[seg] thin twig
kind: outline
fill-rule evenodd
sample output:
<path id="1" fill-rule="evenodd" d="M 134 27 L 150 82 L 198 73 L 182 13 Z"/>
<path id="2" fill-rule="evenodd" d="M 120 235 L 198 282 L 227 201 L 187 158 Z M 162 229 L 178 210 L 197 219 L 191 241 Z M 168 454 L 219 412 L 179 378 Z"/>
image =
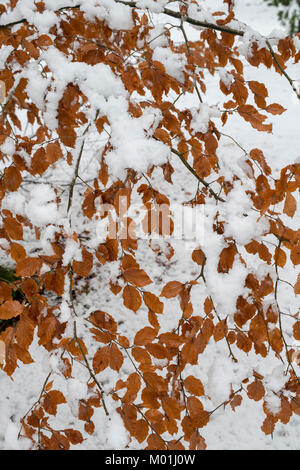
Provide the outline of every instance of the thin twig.
<path id="1" fill-rule="evenodd" d="M 269 41 L 270 40 L 266 40 L 266 43 L 269 49 L 274 61 L 278 67 L 282 74 L 283 74 L 290 84 L 297 97 L 300 99 L 300 93 L 296 88 L 292 80 L 283 68 L 278 60 L 274 51 Z"/>
<path id="2" fill-rule="evenodd" d="M 76 323 L 76 321 L 74 321 L 73 328 L 73 333 L 75 341 L 78 346 L 80 350 L 85 363 L 91 377 L 93 379 L 97 386 L 100 392 L 101 400 L 104 410 L 106 415 L 109 416 L 109 413 L 105 403 L 103 395 L 104 395 L 104 391 L 102 387 L 97 379 L 90 366 L 81 344 L 77 336 Z"/>
<path id="3" fill-rule="evenodd" d="M 217 200 L 223 202 L 225 202 L 225 200 L 216 194 L 216 193 L 205 180 L 198 175 L 194 169 L 187 161 L 184 157 L 182 153 L 173 148 L 171 148 L 171 152 L 179 157 L 182 162 L 191 173 L 200 181 L 202 185 L 206 187 L 210 194 Z"/>

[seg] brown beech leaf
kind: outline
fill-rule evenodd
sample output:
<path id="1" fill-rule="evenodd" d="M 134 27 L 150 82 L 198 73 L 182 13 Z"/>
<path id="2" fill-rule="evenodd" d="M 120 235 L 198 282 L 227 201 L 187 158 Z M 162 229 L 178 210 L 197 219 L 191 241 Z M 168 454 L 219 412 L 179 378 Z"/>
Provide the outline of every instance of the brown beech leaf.
<path id="1" fill-rule="evenodd" d="M 147 307 L 154 312 L 161 314 L 163 313 L 164 304 L 159 299 L 157 296 L 150 292 L 144 292 L 143 295 L 143 299 Z"/>
<path id="2" fill-rule="evenodd" d="M 199 265 L 203 265 L 203 264 L 205 260 L 205 255 L 201 249 L 195 249 L 192 254 L 192 258 L 194 262 L 195 262 Z"/>
<path id="3" fill-rule="evenodd" d="M 123 274 L 126 281 L 138 287 L 144 287 L 152 282 L 146 272 L 142 269 L 134 268 L 135 267 L 127 269 L 126 269 Z"/>
<path id="4" fill-rule="evenodd" d="M 117 371 L 117 373 L 120 369 L 122 365 L 124 360 L 123 355 L 119 348 L 118 347 L 115 343 L 113 343 L 110 348 L 109 360 L 109 364 L 110 368 Z"/>
<path id="5" fill-rule="evenodd" d="M 242 401 L 242 396 L 238 394 L 235 394 L 233 398 L 230 402 L 230 405 L 233 411 L 235 411 L 235 407 L 236 408 L 241 405 Z"/>
<path id="6" fill-rule="evenodd" d="M 0 281 L 0 303 L 1 303 L 7 300 L 12 300 L 12 289 L 6 282 L 2 281 Z"/>
<path id="7" fill-rule="evenodd" d="M 232 243 L 227 247 L 225 248 L 221 251 L 218 267 L 218 272 L 221 273 L 228 273 L 231 268 L 232 268 L 234 260 L 234 258 L 237 252 L 236 246 Z"/>
<path id="8" fill-rule="evenodd" d="M 47 392 L 46 396 L 45 396 L 43 404 L 44 404 L 44 408 L 47 413 L 52 415 L 56 415 L 57 411 L 57 406 L 60 404 L 66 403 L 66 400 L 62 392 L 61 392 L 57 390 L 52 390 L 48 392 Z"/>
<path id="9" fill-rule="evenodd" d="M 199 433 L 197 429 L 196 431 L 194 431 L 190 437 L 190 441 L 189 450 L 205 450 L 207 447 L 205 441 L 205 440 Z"/>
<path id="10" fill-rule="evenodd" d="M 275 252 L 274 259 L 276 264 L 282 268 L 285 266 L 287 258 L 285 251 L 280 248 L 276 247 Z"/>
<path id="11" fill-rule="evenodd" d="M 214 336 L 214 340 L 217 342 L 223 339 L 226 335 L 228 331 L 228 328 L 226 319 L 219 321 L 215 326 L 213 336 Z"/>
<path id="12" fill-rule="evenodd" d="M 58 159 L 62 158 L 63 154 L 59 143 L 57 142 L 59 141 L 54 141 L 56 142 L 52 142 L 47 145 L 45 154 L 46 158 L 50 164 L 51 164 L 55 163 Z"/>
<path id="13" fill-rule="evenodd" d="M 298 274 L 297 280 L 294 286 L 294 291 L 296 295 L 300 295 L 300 274 Z"/>
<path id="14" fill-rule="evenodd" d="M 156 338 L 157 334 L 157 330 L 153 328 L 149 327 L 145 327 L 136 333 L 134 340 L 134 344 L 141 346 L 150 343 Z"/>
<path id="15" fill-rule="evenodd" d="M 141 297 L 141 296 L 138 290 L 133 286 L 128 285 L 124 287 L 122 296 L 125 307 L 136 312 L 140 307 L 142 302 Z"/>
<path id="16" fill-rule="evenodd" d="M 29 257 L 31 258 L 23 258 L 17 263 L 16 270 L 16 274 L 17 276 L 26 277 L 31 277 L 39 273 L 42 266 L 42 260 L 35 258 Z"/>
<path id="17" fill-rule="evenodd" d="M 11 256 L 17 263 L 26 257 L 26 252 L 25 248 L 21 245 L 17 243 L 12 243 L 11 246 Z"/>
<path id="18" fill-rule="evenodd" d="M 20 172 L 15 166 L 11 166 L 7 168 L 6 168 L 3 175 L 3 180 L 6 188 L 10 191 L 16 191 L 19 187 L 20 186 L 22 181 L 22 177 Z"/>
<path id="19" fill-rule="evenodd" d="M 274 115 L 278 115 L 281 114 L 287 110 L 280 105 L 281 104 L 274 103 L 269 105 L 264 109 L 268 112 Z"/>
<path id="20" fill-rule="evenodd" d="M 184 385 L 188 392 L 196 396 L 203 396 L 204 394 L 204 388 L 202 382 L 198 379 L 191 375 L 189 375 L 184 381 Z"/>
<path id="21" fill-rule="evenodd" d="M 297 202 L 294 196 L 289 192 L 288 192 L 286 196 L 283 212 L 289 216 L 289 217 L 293 218 L 297 208 Z"/>
<path id="22" fill-rule="evenodd" d="M 256 379 L 256 380 L 249 385 L 247 387 L 247 393 L 249 397 L 250 398 L 256 401 L 258 401 L 262 399 L 264 397 L 265 393 L 265 389 L 261 381 Z"/>
<path id="23" fill-rule="evenodd" d="M 158 359 L 163 359 L 167 357 L 168 356 L 168 352 L 166 348 L 163 346 L 159 344 L 155 343 L 149 343 L 147 344 L 146 345 L 146 350 L 154 357 Z"/>
<path id="24" fill-rule="evenodd" d="M 92 253 L 88 252 L 85 247 L 82 250 L 82 261 L 78 261 L 74 260 L 73 263 L 72 267 L 74 272 L 80 276 L 85 277 L 89 275 L 91 270 L 93 266 L 93 257 Z"/>
<path id="25" fill-rule="evenodd" d="M 180 419 L 180 407 L 178 401 L 174 398 L 167 396 L 161 398 L 161 401 L 163 409 L 168 417 L 168 418 L 179 419 Z"/>
<path id="26" fill-rule="evenodd" d="M 91 422 L 91 418 L 93 415 L 94 411 L 92 407 L 84 400 L 80 400 L 79 404 L 78 413 L 78 419 L 84 421 L 88 423 L 93 423 Z M 92 430 L 94 430 L 94 426 L 92 424 L 91 427 L 86 429 L 86 431 L 89 432 L 87 429 Z"/>
<path id="27" fill-rule="evenodd" d="M 261 430 L 267 435 L 268 435 L 272 434 L 275 428 L 276 419 L 275 419 L 273 415 L 269 414 L 270 415 L 267 415 L 261 427 Z"/>
<path id="28" fill-rule="evenodd" d="M 181 293 L 183 289 L 183 285 L 181 282 L 177 281 L 170 281 L 164 286 L 161 292 L 160 296 L 163 297 L 167 298 L 171 298 L 175 297 Z"/>
<path id="29" fill-rule="evenodd" d="M 155 435 L 154 433 L 150 435 L 147 440 L 148 445 L 146 448 L 146 450 L 165 450 L 166 448 L 165 444 L 162 438 L 160 438 L 156 433 Z"/>
<path id="30" fill-rule="evenodd" d="M 44 345 L 45 345 L 51 341 L 55 333 L 57 325 L 57 321 L 55 316 L 51 313 L 50 313 L 44 318 L 42 318 L 38 328 L 39 343 L 39 344 Z"/>
<path id="31" fill-rule="evenodd" d="M 140 443 L 144 441 L 147 437 L 149 432 L 149 426 L 147 422 L 143 419 L 139 419 L 141 420 L 137 420 L 135 424 L 135 429 L 134 436 L 138 441 Z"/>
<path id="32" fill-rule="evenodd" d="M 71 443 L 75 445 L 80 443 L 83 442 L 83 438 L 81 432 L 77 430 L 71 429 L 65 429 L 64 432 L 66 436 L 69 440 Z"/>
<path id="33" fill-rule="evenodd" d="M 272 132 L 272 124 L 264 124 L 265 119 L 266 121 L 266 116 L 259 113 L 255 107 L 251 105 L 242 105 L 238 107 L 237 111 L 245 120 L 246 121 L 250 123 L 252 127 L 260 131 L 271 132 Z"/>
<path id="34" fill-rule="evenodd" d="M 18 316 L 23 312 L 24 308 L 24 306 L 17 301 L 13 300 L 8 300 L 6 301 L 0 305 L 0 319 L 5 320 Z"/>
<path id="35" fill-rule="evenodd" d="M 294 337 L 296 340 L 300 340 L 300 321 L 298 321 L 294 323 L 293 328 L 293 333 Z"/>
<path id="36" fill-rule="evenodd" d="M 255 101 L 258 107 L 263 108 L 265 108 L 266 104 L 265 98 L 268 96 L 268 91 L 265 85 L 264 84 L 257 81 L 250 81 L 249 80 L 248 85 L 252 92 L 253 92 Z"/>
<path id="37" fill-rule="evenodd" d="M 96 374 L 100 373 L 102 371 L 108 367 L 110 363 L 110 348 L 109 346 L 105 346 L 100 349 L 97 350 L 93 358 L 92 365 L 93 363 L 93 368 Z"/>
<path id="38" fill-rule="evenodd" d="M 3 219 L 4 228 L 9 237 L 14 240 L 22 240 L 23 238 L 23 229 L 22 224 L 12 217 L 8 217 Z"/>
<path id="39" fill-rule="evenodd" d="M 107 330 L 113 333 L 117 331 L 117 324 L 113 317 L 107 313 L 99 310 L 98 310 L 91 313 L 89 319 L 93 324 L 99 328 Z"/>

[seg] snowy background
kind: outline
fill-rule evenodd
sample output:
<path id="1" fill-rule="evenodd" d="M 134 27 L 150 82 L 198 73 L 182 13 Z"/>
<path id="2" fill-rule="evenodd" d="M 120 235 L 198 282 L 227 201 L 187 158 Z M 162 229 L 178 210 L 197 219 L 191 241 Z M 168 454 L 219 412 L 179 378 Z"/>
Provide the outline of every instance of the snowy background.
<path id="1" fill-rule="evenodd" d="M 247 64 L 246 69 L 246 79 L 264 82 L 269 90 L 270 102 L 278 102 L 288 110 L 273 119 L 273 130 L 272 134 L 259 133 L 238 117 L 231 117 L 222 132 L 231 136 L 245 149 L 258 148 L 263 150 L 268 163 L 272 168 L 276 176 L 281 168 L 300 159 L 299 134 L 299 104 L 288 83 L 284 78 L 263 66 L 256 69 Z M 260 429 L 265 416 L 261 406 L 243 394 L 243 404 L 233 412 L 230 406 L 221 408 L 212 415 L 209 425 L 201 430 L 209 449 L 299 449 L 300 416 L 294 416 L 287 425 L 277 423 L 273 437 L 267 436 Z M 15 371 L 12 381 L 0 370 L 0 449 L 28 449 L 28 441 L 16 439 L 20 428 L 20 420 L 37 399 L 49 370 L 54 367 L 35 341 L 29 350 L 36 363 L 22 366 Z M 239 361 L 236 365 L 229 357 L 223 341 L 208 346 L 200 357 L 198 366 L 188 366 L 191 374 L 198 367 L 209 394 L 208 408 L 212 409 L 227 398 L 232 383 L 236 389 L 249 370 L 249 376 L 254 369 L 279 388 L 282 371 L 277 361 L 271 355 L 269 360 L 262 360 L 252 351 L 247 355 L 241 351 L 234 351 Z M 120 308 L 119 296 L 114 297 L 105 282 L 99 290 L 99 280 L 106 278 L 106 269 L 111 273 L 112 265 L 101 267 L 101 272 L 90 280 L 88 292 L 82 287 L 80 297 L 76 299 L 79 317 L 97 309 L 113 312 L 120 330 L 132 340 L 136 331 L 146 324 L 147 310 L 141 310 L 136 316 L 124 307 Z M 183 282 L 198 276 L 197 266 L 190 262 L 181 241 L 176 241 L 175 254 L 169 261 L 163 254 L 158 260 L 156 253 L 146 248 L 138 251 L 139 261 L 147 266 L 147 272 L 155 284 L 156 294 L 161 290 L 160 281 L 162 274 L 165 282 L 176 279 Z M 96 426 L 95 434 L 87 438 L 77 449 L 115 449 L 126 448 L 129 438 L 117 413 L 107 419 L 101 409 L 95 409 L 94 421 Z M 264 35 L 272 36 L 272 31 L 281 29 L 275 9 L 269 7 L 261 0 L 236 0 L 236 17 Z M 197 185 L 194 179 L 184 168 L 181 162 L 174 159 L 172 165 L 180 171 L 174 172 L 174 185 L 163 182 L 159 171 L 153 173 L 152 184 L 170 197 L 172 201 L 182 202 L 190 199 L 195 194 Z M 62 384 L 69 403 L 60 407 L 59 415 L 55 419 L 55 427 L 72 427 L 72 403 L 86 396 L 86 380 L 84 367 L 82 370 L 82 380 L 68 380 L 67 384 Z M 92 177 L 101 143 L 90 141 L 86 146 L 80 169 L 85 181 Z M 218 151 L 230 156 L 232 166 L 236 165 L 243 152 L 230 138 L 223 136 Z M 50 175 L 62 192 L 73 176 L 73 169 L 62 163 Z M 80 227 L 81 197 L 86 188 L 79 180 L 75 193 L 71 217 Z M 178 320 L 174 301 L 169 301 L 161 322 L 162 328 L 170 329 Z M 221 95 L 212 78 L 208 78 L 206 99 L 210 105 L 218 104 Z M 289 288 L 283 285 L 281 292 L 281 303 L 287 311 L 297 306 L 290 305 Z M 116 378 L 117 373 L 107 369 L 100 377 L 105 389 L 109 390 L 110 376 Z M 224 286 L 224 306 L 234 298 L 234 285 L 228 288 Z M 293 66 L 292 79 L 300 78 L 300 70 Z M 39 249 L 38 242 L 27 241 L 32 251 Z M 34 185 L 28 184 L 26 189 L 34 199 Z M 298 210 L 294 219 L 295 228 L 299 227 L 300 215 Z M 43 175 L 48 188 L 43 192 L 51 198 L 51 188 Z M 132 441 L 129 448 L 143 448 L 137 442 Z M 191 298 L 196 311 L 198 301 L 196 295 Z M 81 333 L 88 329 L 88 324 L 82 321 Z M 167 243 L 159 241 L 162 250 L 167 249 Z M 185 101 L 183 105 L 192 107 L 196 104 Z M 122 374 L 131 371 L 129 363 L 126 372 L 126 363 Z M 292 336 L 287 328 L 286 335 Z M 1 261 L 6 262 L 3 256 Z"/>

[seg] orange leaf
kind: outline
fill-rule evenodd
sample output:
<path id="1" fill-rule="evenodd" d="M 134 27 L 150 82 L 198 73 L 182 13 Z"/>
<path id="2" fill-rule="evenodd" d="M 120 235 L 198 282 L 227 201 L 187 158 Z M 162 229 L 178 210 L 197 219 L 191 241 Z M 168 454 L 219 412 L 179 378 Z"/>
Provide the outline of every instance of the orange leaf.
<path id="1" fill-rule="evenodd" d="M 266 119 L 266 116 L 259 114 L 255 107 L 251 105 L 240 105 L 237 110 L 238 112 L 245 120 L 246 121 L 250 123 L 252 127 L 260 131 L 272 132 L 272 125 L 270 124 L 263 124 Z"/>
<path id="2" fill-rule="evenodd" d="M 72 267 L 75 273 L 83 277 L 87 277 L 89 274 L 93 266 L 93 257 L 92 253 L 88 252 L 85 247 L 82 250 L 82 261 L 75 261 L 74 259 Z"/>
<path id="3" fill-rule="evenodd" d="M 172 441 L 168 441 L 168 450 L 185 450 L 184 446 L 183 445 L 180 441 L 176 440 L 170 440 Z"/>
<path id="4" fill-rule="evenodd" d="M 66 400 L 64 396 L 60 391 L 56 390 L 52 390 L 48 392 L 44 399 L 44 408 L 47 413 L 52 415 L 56 415 L 57 411 L 57 405 L 64 403 L 66 403 Z"/>
<path id="5" fill-rule="evenodd" d="M 140 443 L 144 441 L 147 437 L 148 436 L 149 428 L 148 423 L 143 419 L 139 419 L 141 420 L 137 420 L 135 424 L 135 429 L 134 436 L 138 441 Z"/>
<path id="6" fill-rule="evenodd" d="M 184 385 L 185 387 L 188 391 L 190 393 L 193 395 L 199 396 L 203 396 L 204 394 L 204 388 L 202 382 L 198 379 L 191 375 L 184 380 Z"/>
<path id="7" fill-rule="evenodd" d="M 223 249 L 220 255 L 220 258 L 218 266 L 218 272 L 221 273 L 228 273 L 228 271 L 232 268 L 234 260 L 234 258 L 237 252 L 235 245 L 232 243 L 227 247 Z"/>
<path id="8" fill-rule="evenodd" d="M 217 342 L 221 340 L 226 336 L 228 329 L 226 319 L 224 319 L 217 323 L 214 329 L 214 331 L 213 336 L 214 334 L 214 340 Z"/>
<path id="9" fill-rule="evenodd" d="M 154 312 L 159 313 L 159 314 L 163 313 L 164 304 L 159 300 L 157 296 L 150 292 L 144 292 L 143 295 L 143 299 L 148 308 Z"/>
<path id="10" fill-rule="evenodd" d="M 113 317 L 107 313 L 99 310 L 92 312 L 89 318 L 89 319 L 93 324 L 99 328 L 107 330 L 113 333 L 117 331 L 117 324 Z"/>
<path id="11" fill-rule="evenodd" d="M 293 328 L 293 333 L 294 337 L 296 340 L 300 340 L 300 321 L 298 321 L 294 323 Z"/>
<path id="12" fill-rule="evenodd" d="M 247 390 L 248 397 L 256 401 L 258 401 L 262 399 L 264 397 L 265 393 L 265 389 L 261 381 L 256 379 L 256 380 L 249 385 L 248 384 Z"/>
<path id="13" fill-rule="evenodd" d="M 69 440 L 71 443 L 75 445 L 80 443 L 83 442 L 83 438 L 81 432 L 77 430 L 71 429 L 65 429 L 64 432 L 66 436 Z"/>
<path id="14" fill-rule="evenodd" d="M 143 287 L 151 283 L 152 281 L 144 270 L 136 268 L 130 268 L 126 270 L 125 269 L 124 276 L 125 280 L 138 287 Z"/>
<path id="15" fill-rule="evenodd" d="M 201 265 L 203 264 L 205 260 L 205 256 L 202 250 L 200 249 L 195 249 L 192 254 L 192 258 L 194 262 L 195 262 L 199 265 Z"/>
<path id="16" fill-rule="evenodd" d="M 175 297 L 181 293 L 183 288 L 183 284 L 181 282 L 177 281 L 170 281 L 164 286 L 160 295 L 161 296 L 167 298 L 171 298 Z"/>
<path id="17" fill-rule="evenodd" d="M 45 154 L 46 158 L 51 165 L 59 159 L 62 158 L 63 154 L 60 146 L 57 140 L 48 144 L 46 148 L 46 152 Z"/>
<path id="18" fill-rule="evenodd" d="M 12 217 L 8 217 L 3 220 L 4 226 L 4 228 L 9 237 L 14 240 L 22 240 L 23 238 L 23 229 L 22 224 Z"/>
<path id="19" fill-rule="evenodd" d="M 155 339 L 157 334 L 157 330 L 153 328 L 149 327 L 144 327 L 144 328 L 137 332 L 134 339 L 134 344 L 139 345 L 144 345 L 150 343 Z"/>
<path id="20" fill-rule="evenodd" d="M 26 257 L 26 252 L 25 248 L 21 245 L 17 243 L 12 243 L 11 246 L 11 256 L 17 263 Z"/>
<path id="21" fill-rule="evenodd" d="M 22 177 L 20 172 L 15 166 L 11 166 L 7 168 L 4 170 L 3 180 L 6 188 L 10 191 L 16 191 L 19 187 L 20 186 L 22 181 Z"/>
<path id="22" fill-rule="evenodd" d="M 102 371 L 107 368 L 110 362 L 110 348 L 109 346 L 105 346 L 100 349 L 96 351 L 95 355 L 94 355 L 92 363 L 93 363 L 93 368 L 96 374 Z"/>
<path id="23" fill-rule="evenodd" d="M 283 212 L 289 216 L 289 217 L 293 218 L 297 208 L 297 202 L 294 196 L 289 192 L 288 192 L 286 196 Z"/>
<path id="24" fill-rule="evenodd" d="M 296 295 L 300 295 L 300 274 L 298 274 L 297 280 L 294 287 L 294 291 Z"/>
<path id="25" fill-rule="evenodd" d="M 264 109 L 268 112 L 274 115 L 282 114 L 282 113 L 286 111 L 287 110 L 280 105 L 281 104 L 274 103 L 269 105 Z"/>
<path id="26" fill-rule="evenodd" d="M 147 440 L 148 446 L 145 448 L 148 450 L 164 450 L 166 449 L 165 444 L 162 438 L 160 438 L 156 433 L 155 435 L 154 433 L 150 435 Z"/>
<path id="27" fill-rule="evenodd" d="M 265 419 L 261 427 L 262 431 L 267 435 L 268 435 L 272 434 L 275 428 L 275 426 L 276 420 L 273 415 L 268 415 Z"/>
<path id="28" fill-rule="evenodd" d="M 236 394 L 230 402 L 230 405 L 233 411 L 235 411 L 235 408 L 241 405 L 242 401 L 242 396 L 238 394 Z"/>
<path id="29" fill-rule="evenodd" d="M 275 251 L 274 260 L 275 258 L 275 263 L 279 266 L 283 268 L 285 266 L 287 258 L 286 253 L 280 248 L 276 247 Z"/>
<path id="30" fill-rule="evenodd" d="M 13 300 L 6 300 L 0 307 L 0 319 L 5 320 L 15 317 L 19 315 L 23 312 L 24 308 L 24 306 L 17 301 Z"/>
<path id="31" fill-rule="evenodd" d="M 47 317 L 43 318 L 42 319 L 40 323 L 38 328 L 39 344 L 41 345 L 45 345 L 51 341 L 55 333 L 57 325 L 57 321 L 55 316 L 52 314 L 48 314 Z"/>
<path id="32" fill-rule="evenodd" d="M 39 273 L 40 270 L 42 265 L 42 261 L 37 258 L 33 258 L 29 257 L 31 258 L 23 258 L 17 263 L 16 270 L 16 274 L 17 276 L 26 277 L 31 277 L 38 273 Z"/>
<path id="33" fill-rule="evenodd" d="M 122 365 L 124 360 L 122 352 L 119 349 L 115 343 L 113 343 L 110 348 L 110 353 L 109 362 L 110 368 L 117 371 L 117 373 L 120 369 Z"/>
<path id="34" fill-rule="evenodd" d="M 135 287 L 131 286 L 125 286 L 123 290 L 123 294 L 122 295 L 125 307 L 136 312 L 140 307 L 142 302 L 141 300 L 141 296 L 139 292 Z"/>
<path id="35" fill-rule="evenodd" d="M 168 418 L 179 419 L 180 419 L 180 407 L 178 402 L 175 398 L 171 398 L 171 397 L 166 396 L 161 399 L 162 406 Z"/>

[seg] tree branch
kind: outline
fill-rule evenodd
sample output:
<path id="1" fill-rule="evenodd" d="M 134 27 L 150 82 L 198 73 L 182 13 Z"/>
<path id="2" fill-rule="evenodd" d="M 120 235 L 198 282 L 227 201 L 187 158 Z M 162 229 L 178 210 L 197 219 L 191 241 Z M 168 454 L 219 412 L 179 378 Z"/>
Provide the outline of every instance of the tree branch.
<path id="1" fill-rule="evenodd" d="M 278 67 L 282 74 L 283 74 L 290 84 L 298 99 L 300 99 L 300 93 L 296 88 L 292 80 L 283 68 L 278 60 L 272 47 L 269 41 L 270 40 L 266 40 L 266 43 L 269 49 L 274 61 Z"/>
<path id="2" fill-rule="evenodd" d="M 226 201 L 215 193 L 215 192 L 205 180 L 198 175 L 194 169 L 186 160 L 183 155 L 175 149 L 171 148 L 171 152 L 179 157 L 182 162 L 186 167 L 198 180 L 202 185 L 206 187 L 210 194 L 217 200 L 222 202 Z"/>

